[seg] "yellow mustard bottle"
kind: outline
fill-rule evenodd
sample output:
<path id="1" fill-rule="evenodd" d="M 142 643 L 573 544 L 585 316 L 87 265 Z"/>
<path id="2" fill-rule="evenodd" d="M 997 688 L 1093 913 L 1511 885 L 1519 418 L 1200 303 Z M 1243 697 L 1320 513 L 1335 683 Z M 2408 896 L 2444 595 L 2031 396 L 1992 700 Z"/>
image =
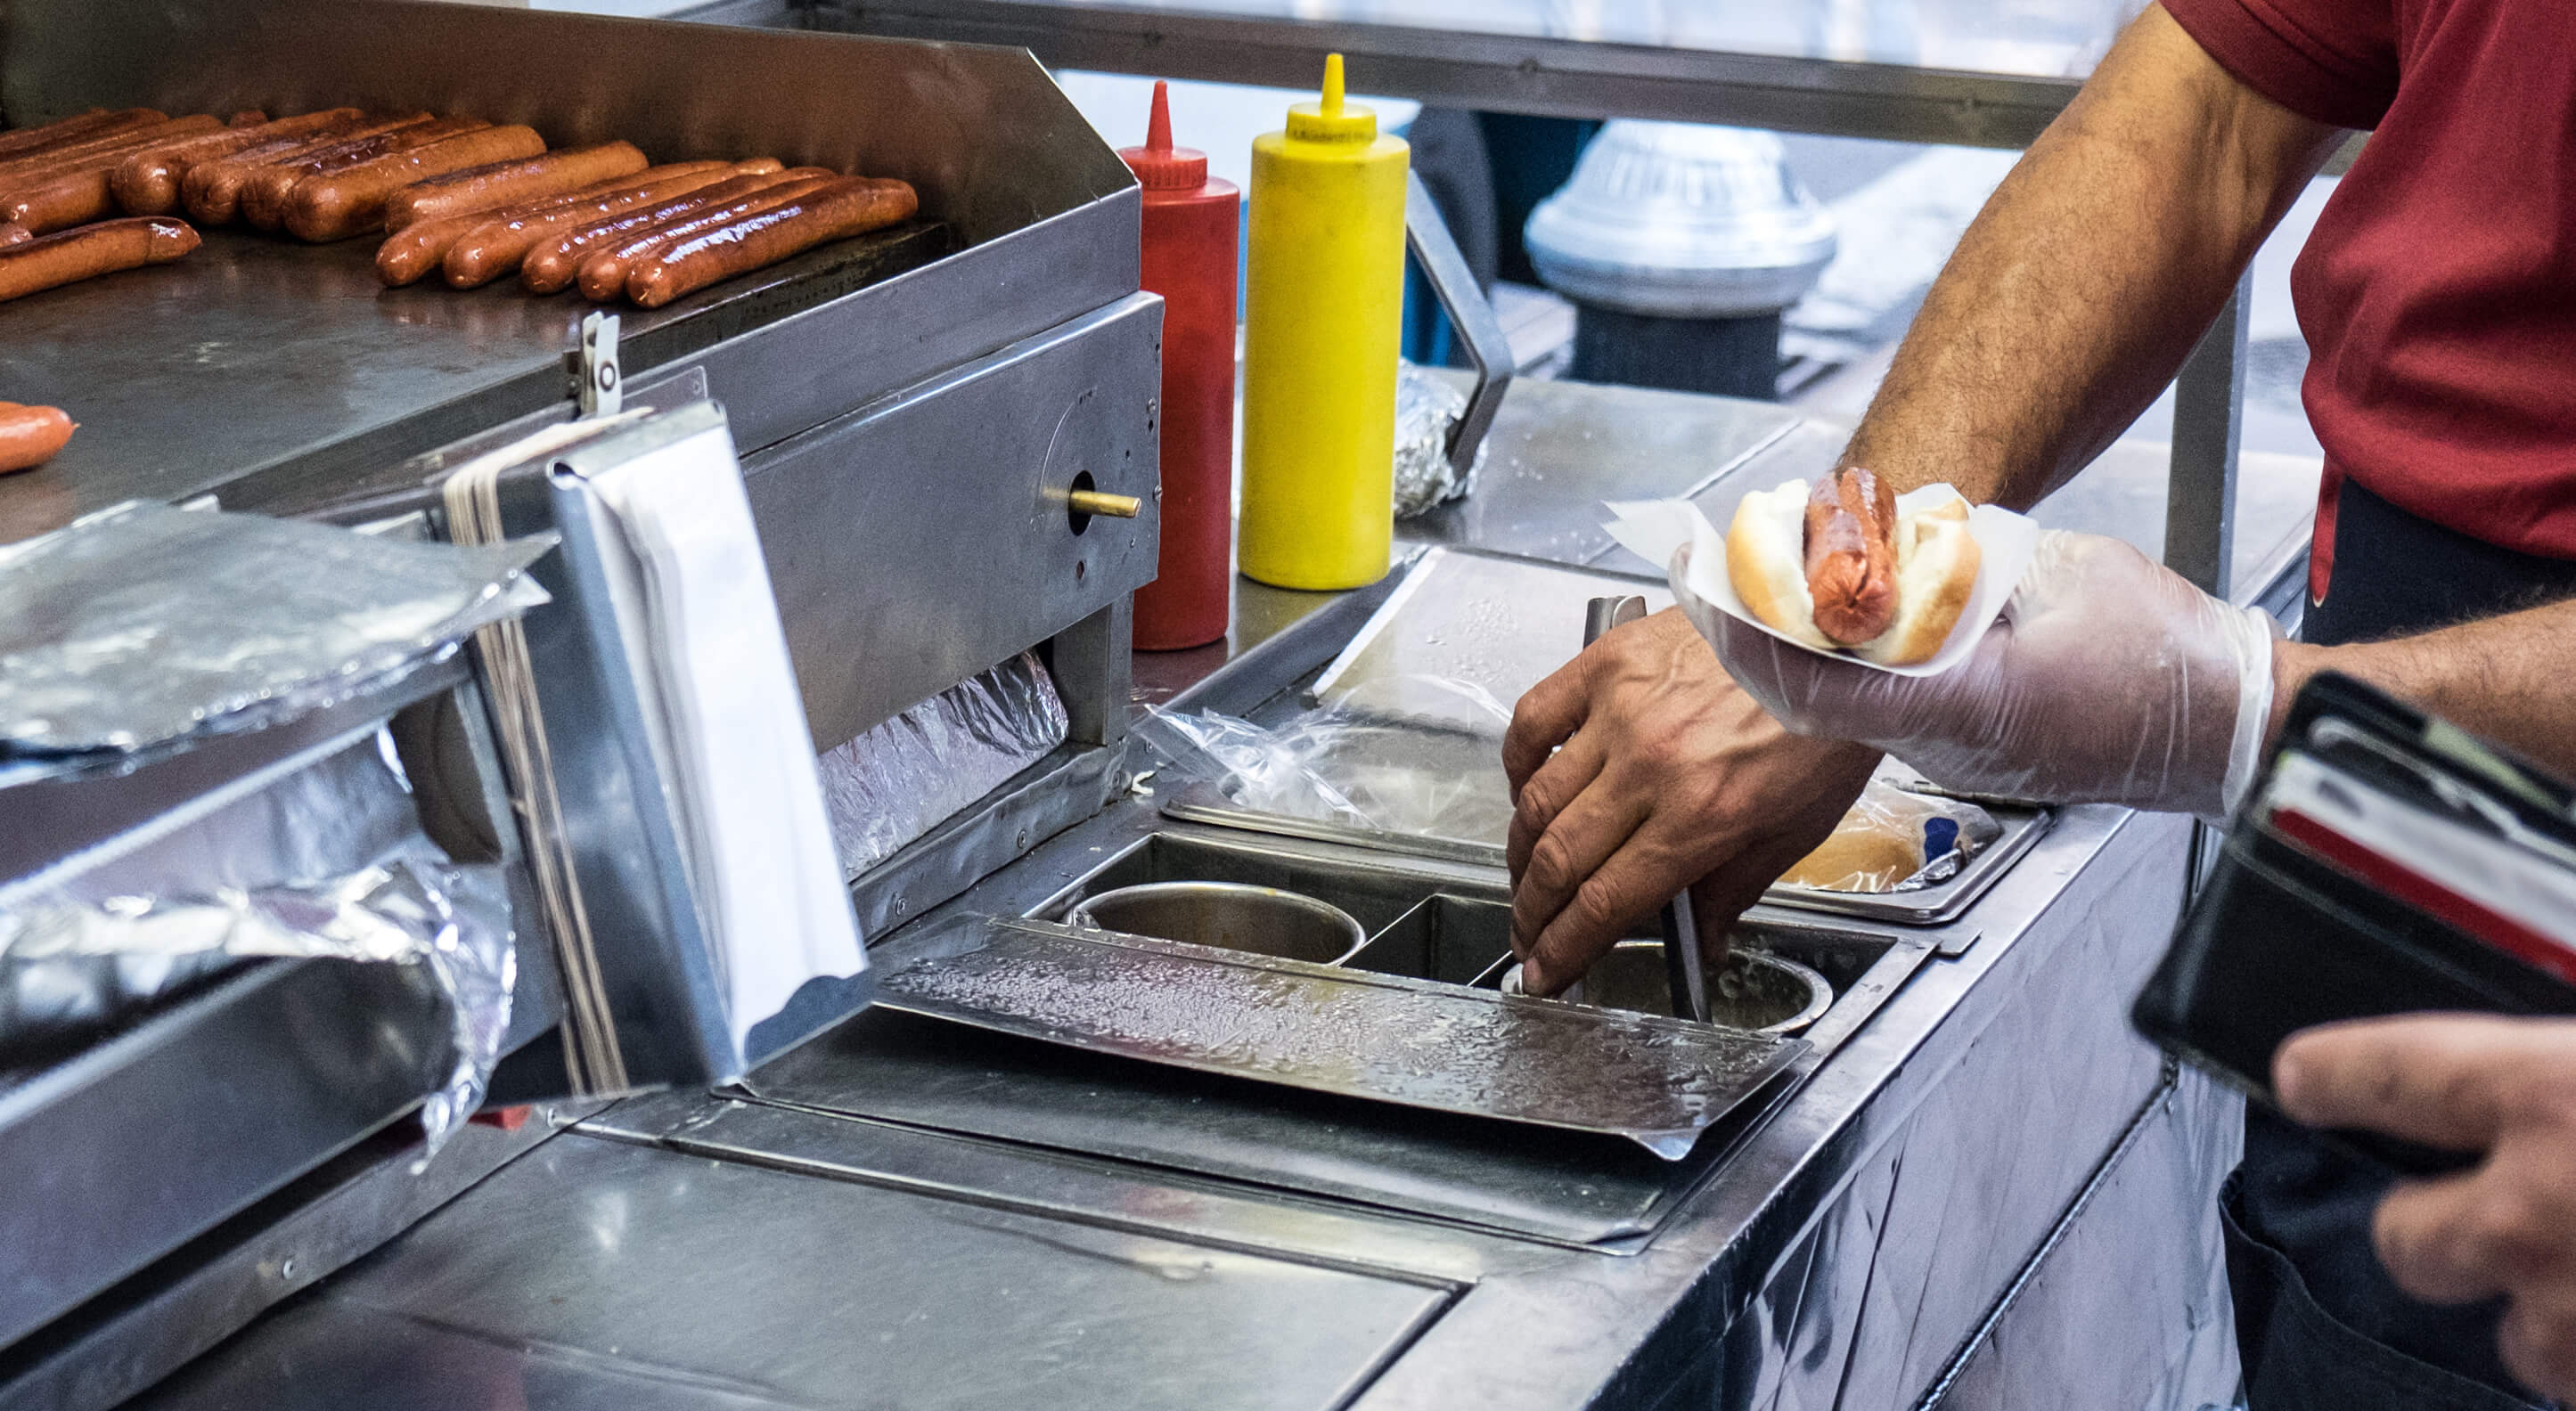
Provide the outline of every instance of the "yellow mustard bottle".
<path id="1" fill-rule="evenodd" d="M 1245 322 L 1242 503 L 1238 555 L 1241 573 L 1266 584 L 1301 590 L 1340 590 L 1382 579 L 1391 562 L 1394 409 L 1403 283 L 1408 143 L 1378 133 L 1373 111 L 1345 103 L 1343 57 L 1329 55 L 1320 102 L 1293 106 L 1284 129 L 1255 139 L 1248 216 Z"/>

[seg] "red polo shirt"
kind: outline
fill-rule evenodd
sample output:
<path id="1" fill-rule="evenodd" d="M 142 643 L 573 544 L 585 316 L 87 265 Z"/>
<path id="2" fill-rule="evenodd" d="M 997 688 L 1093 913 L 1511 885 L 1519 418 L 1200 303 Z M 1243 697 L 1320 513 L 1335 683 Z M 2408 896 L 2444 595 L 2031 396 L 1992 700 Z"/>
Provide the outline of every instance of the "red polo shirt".
<path id="1" fill-rule="evenodd" d="M 2323 122 L 2374 131 L 2293 267 L 2293 299 L 2311 354 L 2303 398 L 2329 467 L 2411 513 L 2505 548 L 2576 559 L 2576 0 L 2161 0 L 2167 12 L 2234 76 L 2287 108 Z"/>

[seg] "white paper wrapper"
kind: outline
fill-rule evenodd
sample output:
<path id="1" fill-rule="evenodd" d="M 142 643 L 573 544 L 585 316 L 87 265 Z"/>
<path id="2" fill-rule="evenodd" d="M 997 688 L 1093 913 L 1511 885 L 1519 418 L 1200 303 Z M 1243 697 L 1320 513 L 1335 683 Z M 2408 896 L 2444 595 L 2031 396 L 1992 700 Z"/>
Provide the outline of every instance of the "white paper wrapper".
<path id="1" fill-rule="evenodd" d="M 1725 536 L 1695 504 L 1682 500 L 1608 503 L 1611 519 L 1606 528 L 1619 543 L 1650 562 L 1671 566 L 1680 547 L 1692 545 L 1687 575 L 1675 575 L 1670 583 L 1676 595 L 1694 595 L 1776 639 L 1804 650 L 1817 650 L 1763 623 L 1745 608 L 1732 587 L 1727 568 Z M 1906 676 L 1934 676 L 1963 661 L 2005 609 L 2033 554 L 2039 527 L 2024 516 L 1988 504 L 1971 507 L 1970 529 L 1980 548 L 1980 568 L 1975 590 L 1941 650 L 1926 662 L 1908 666 L 1881 665 L 1846 652 L 1824 653 L 1866 668 Z M 1899 514 L 1932 507 L 1958 495 L 1950 486 L 1933 484 L 1898 497 Z"/>

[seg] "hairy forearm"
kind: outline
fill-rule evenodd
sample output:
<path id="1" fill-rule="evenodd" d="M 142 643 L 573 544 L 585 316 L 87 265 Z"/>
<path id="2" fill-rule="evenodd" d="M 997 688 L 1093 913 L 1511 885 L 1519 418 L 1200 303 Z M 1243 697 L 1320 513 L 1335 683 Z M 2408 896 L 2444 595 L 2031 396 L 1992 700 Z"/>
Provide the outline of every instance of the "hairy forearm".
<path id="1" fill-rule="evenodd" d="M 2150 7 L 2124 35 L 2071 105 L 2027 152 L 1970 227 L 1927 299 L 1843 458 L 1881 471 L 1900 489 L 1946 480 L 1973 499 L 2026 509 L 2100 453 L 2158 394 L 2219 308 L 2260 242 L 2331 151 L 2336 131 L 2285 111 L 2234 80 L 2158 8 Z"/>
<path id="2" fill-rule="evenodd" d="M 2276 736 L 2297 689 L 2321 669 L 2349 674 L 2563 773 L 2576 775 L 2576 692 L 2568 689 L 2569 670 L 2576 661 L 2576 599 L 2415 636 L 2374 643 L 2329 648 L 2282 641 L 2275 646 L 2272 732 Z"/>

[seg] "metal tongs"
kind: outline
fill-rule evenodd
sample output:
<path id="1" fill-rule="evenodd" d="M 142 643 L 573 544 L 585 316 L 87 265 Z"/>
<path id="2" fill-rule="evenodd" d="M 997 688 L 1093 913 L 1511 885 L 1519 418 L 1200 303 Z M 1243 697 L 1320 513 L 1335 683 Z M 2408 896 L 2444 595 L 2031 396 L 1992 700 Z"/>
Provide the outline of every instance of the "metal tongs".
<path id="1" fill-rule="evenodd" d="M 1673 1016 L 1706 1023 L 1710 1016 L 1704 963 L 1691 899 L 1687 890 L 1670 899 L 1660 911 L 1660 924 Z M 1648 613 L 1645 598 L 1633 595 L 1593 597 L 1587 607 L 1584 640 L 1585 648 L 1616 627 L 1642 618 Z"/>
<path id="2" fill-rule="evenodd" d="M 1666 903 L 1659 913 L 1671 1011 L 1675 1017 L 1706 1023 L 1710 1018 L 1705 971 L 1691 899 L 1686 890 Z M 1640 619 L 1648 613 L 1644 597 L 1633 595 L 1593 597 L 1588 603 L 1583 643 L 1586 648 L 1615 627 Z M 1520 965 L 1514 964 L 1502 978 L 1501 989 L 1507 994 L 1522 994 Z M 1584 1000 L 1583 981 L 1579 978 L 1559 992 L 1558 998 L 1578 1003 Z"/>

